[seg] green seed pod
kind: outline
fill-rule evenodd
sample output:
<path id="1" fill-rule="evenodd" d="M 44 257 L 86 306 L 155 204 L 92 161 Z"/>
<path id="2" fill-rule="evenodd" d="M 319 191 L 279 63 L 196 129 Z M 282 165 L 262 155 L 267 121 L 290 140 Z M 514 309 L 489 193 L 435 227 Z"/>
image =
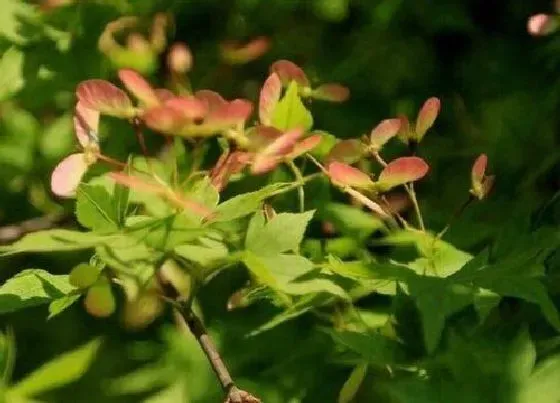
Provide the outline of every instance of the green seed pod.
<path id="1" fill-rule="evenodd" d="M 107 317 L 114 313 L 116 306 L 116 302 L 109 283 L 105 280 L 98 282 L 88 289 L 86 296 L 84 300 L 84 305 L 87 312 L 93 316 L 100 317 Z"/>
<path id="2" fill-rule="evenodd" d="M 69 278 L 70 284 L 78 288 L 83 289 L 89 288 L 91 286 L 98 280 L 100 272 L 101 271 L 97 268 L 88 264 L 83 263 L 74 267 L 70 273 Z"/>

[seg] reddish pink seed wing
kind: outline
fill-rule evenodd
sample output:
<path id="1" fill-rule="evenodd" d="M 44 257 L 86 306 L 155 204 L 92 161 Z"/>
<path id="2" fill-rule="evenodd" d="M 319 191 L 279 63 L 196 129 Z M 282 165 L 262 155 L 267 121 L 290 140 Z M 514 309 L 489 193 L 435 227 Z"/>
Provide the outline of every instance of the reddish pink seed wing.
<path id="1" fill-rule="evenodd" d="M 303 70 L 293 62 L 286 60 L 279 60 L 272 64 L 270 69 L 271 73 L 276 73 L 279 77 L 283 85 L 286 86 L 292 81 L 296 81 L 298 85 L 305 87 L 309 87 L 309 82 L 307 77 Z"/>
<path id="2" fill-rule="evenodd" d="M 190 120 L 201 119 L 205 117 L 208 112 L 208 108 L 206 104 L 202 101 L 196 98 L 191 96 L 192 97 L 174 97 L 166 101 L 164 105 L 165 107 L 170 108 L 176 111 L 181 116 L 186 120 Z"/>
<path id="3" fill-rule="evenodd" d="M 146 106 L 149 107 L 155 106 L 159 104 L 159 99 L 155 91 L 147 81 L 137 72 L 131 69 L 121 69 L 118 73 L 120 79 L 128 91 L 134 95 L 138 100 Z"/>
<path id="4" fill-rule="evenodd" d="M 322 135 L 312 135 L 297 143 L 288 157 L 292 159 L 296 158 L 310 151 L 316 147 L 321 143 L 322 139 Z"/>
<path id="5" fill-rule="evenodd" d="M 529 18 L 527 24 L 527 29 L 530 35 L 535 36 L 544 36 L 548 35 L 552 33 L 558 29 L 560 24 L 557 17 L 550 15 L 541 13 L 541 14 L 534 15 Z"/>
<path id="6" fill-rule="evenodd" d="M 142 118 L 147 127 L 153 130 L 166 134 L 177 134 L 185 124 L 189 123 L 191 120 L 186 119 L 182 113 L 175 109 L 168 107 L 162 106 L 149 109 L 144 114 Z"/>
<path id="7" fill-rule="evenodd" d="M 94 79 L 85 81 L 79 84 L 76 92 L 78 100 L 84 107 L 95 110 L 103 114 L 121 118 L 132 118 L 136 113 L 131 101 L 124 91 L 105 80 Z"/>
<path id="8" fill-rule="evenodd" d="M 272 73 L 264 83 L 260 93 L 259 106 L 259 118 L 262 125 L 269 126 L 271 123 L 272 115 L 281 95 L 282 85 L 280 79 L 276 73 Z"/>
<path id="9" fill-rule="evenodd" d="M 191 70 L 193 63 L 193 59 L 192 54 L 188 46 L 181 42 L 177 42 L 172 45 L 170 50 L 168 54 L 167 61 L 168 66 L 171 71 L 177 74 L 184 74 Z"/>
<path id="10" fill-rule="evenodd" d="M 402 120 L 398 118 L 393 119 L 388 119 L 384 120 L 377 125 L 371 132 L 370 137 L 371 144 L 378 150 L 382 148 L 389 140 L 398 134 L 401 129 Z"/>
<path id="11" fill-rule="evenodd" d="M 333 182 L 334 183 L 340 186 L 347 186 L 361 188 L 368 188 L 373 186 L 373 182 L 367 174 L 349 165 L 335 161 L 328 164 L 327 171 L 328 175 Z"/>
<path id="12" fill-rule="evenodd" d="M 343 102 L 347 100 L 350 96 L 350 92 L 348 88 L 342 85 L 335 83 L 327 83 L 321 85 L 312 91 L 312 95 L 315 99 L 333 102 Z"/>
<path id="13" fill-rule="evenodd" d="M 299 139 L 303 134 L 303 129 L 299 128 L 295 128 L 286 132 L 272 142 L 272 143 L 259 153 L 260 154 L 270 156 L 283 156 L 289 154 L 293 149 Z"/>
<path id="14" fill-rule="evenodd" d="M 441 103 L 439 99 L 435 97 L 432 97 L 427 100 L 419 111 L 416 123 L 416 135 L 420 141 L 426 133 L 433 125 L 440 111 Z"/>
<path id="15" fill-rule="evenodd" d="M 167 89 L 161 88 L 159 88 L 154 90 L 157 96 L 160 103 L 163 103 L 175 97 L 175 94 L 171 91 Z"/>
<path id="16" fill-rule="evenodd" d="M 241 64 L 250 62 L 259 58 L 269 50 L 270 46 L 270 40 L 265 37 L 258 37 L 244 44 L 234 41 L 227 41 L 222 44 L 221 49 L 222 57 L 231 64 Z"/>
<path id="17" fill-rule="evenodd" d="M 378 184 L 380 185 L 386 190 L 396 186 L 411 182 L 417 181 L 426 175 L 429 169 L 429 167 L 425 161 L 418 157 L 401 157 L 390 162 L 383 170 L 380 174 L 378 180 Z"/>
<path id="18" fill-rule="evenodd" d="M 252 164 L 251 165 L 251 173 L 254 175 L 258 175 L 266 173 L 271 171 L 282 162 L 281 156 L 271 155 L 259 154 L 256 155 Z"/>
<path id="19" fill-rule="evenodd" d="M 473 184 L 481 184 L 484 177 L 487 165 L 488 159 L 486 154 L 481 154 L 475 161 L 472 167 L 471 175 L 471 179 Z"/>
<path id="20" fill-rule="evenodd" d="M 84 147 L 93 142 L 97 144 L 98 140 L 97 135 L 99 123 L 99 112 L 95 110 L 87 108 L 80 102 L 77 103 L 73 119 L 74 127 L 76 136 L 81 146 Z"/>
<path id="21" fill-rule="evenodd" d="M 200 90 L 195 92 L 194 96 L 198 99 L 202 101 L 207 103 L 209 110 L 212 111 L 219 109 L 225 106 L 227 103 L 220 94 L 214 91 L 208 90 Z"/>
<path id="22" fill-rule="evenodd" d="M 61 161 L 55 168 L 51 177 L 51 189 L 54 194 L 61 197 L 70 197 L 74 196 L 83 176 L 89 167 L 85 161 L 83 152 L 70 155 Z"/>
<path id="23" fill-rule="evenodd" d="M 251 102 L 241 99 L 237 99 L 225 104 L 222 108 L 211 109 L 206 119 L 205 123 L 210 126 L 214 126 L 218 128 L 234 125 L 245 121 L 251 114 L 253 107 Z"/>

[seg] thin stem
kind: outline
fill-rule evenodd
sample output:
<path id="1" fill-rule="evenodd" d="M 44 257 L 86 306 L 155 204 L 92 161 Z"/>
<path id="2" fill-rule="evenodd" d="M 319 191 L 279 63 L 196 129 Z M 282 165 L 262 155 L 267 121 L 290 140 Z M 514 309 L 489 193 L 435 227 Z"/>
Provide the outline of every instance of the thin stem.
<path id="1" fill-rule="evenodd" d="M 134 118 L 132 122 L 135 134 L 139 143 L 142 152 L 146 161 L 147 166 L 152 176 L 156 176 L 154 168 L 151 160 L 149 156 L 145 140 L 142 129 L 142 123 L 138 118 Z"/>
<path id="2" fill-rule="evenodd" d="M 404 228 L 408 228 L 411 226 L 410 225 L 397 211 L 392 209 L 390 204 L 385 196 L 382 196 L 381 199 L 385 204 L 389 212 L 396 217 L 398 221 L 402 224 Z"/>
<path id="3" fill-rule="evenodd" d="M 242 393 L 236 386 L 227 368 L 202 322 L 194 313 L 190 308 L 187 312 L 183 309 L 174 309 L 175 317 L 180 327 L 188 329 L 196 339 L 206 356 L 222 387 L 228 398 L 228 401 L 232 403 L 243 403 Z"/>
<path id="4" fill-rule="evenodd" d="M 457 218 L 459 218 L 469 205 L 474 201 L 474 198 L 471 194 L 468 199 L 463 202 L 455 211 L 450 218 L 448 222 L 444 228 L 437 234 L 437 239 L 441 239 L 445 233 L 446 233 Z"/>
<path id="5" fill-rule="evenodd" d="M 388 165 L 380 155 L 378 152 L 374 152 L 373 155 L 376 160 L 379 164 L 385 168 Z"/>
<path id="6" fill-rule="evenodd" d="M 166 136 L 165 139 L 166 144 L 170 153 L 171 153 L 173 161 L 172 166 L 171 181 L 175 189 L 178 185 L 178 162 L 176 149 L 175 144 L 175 139 L 172 137 Z"/>
<path id="7" fill-rule="evenodd" d="M 405 184 L 405 188 L 410 197 L 413 204 L 419 226 L 422 231 L 425 231 L 425 227 L 423 219 L 415 192 L 413 183 L 412 182 L 408 184 Z"/>
<path id="8" fill-rule="evenodd" d="M 4 372 L 2 376 L 3 384 L 7 386 L 10 382 L 14 368 L 16 352 L 16 346 L 14 338 L 14 332 L 11 326 L 7 328 L 6 335 L 6 341 L 7 345 L 6 350 Z"/>
<path id="9" fill-rule="evenodd" d="M 319 168 L 322 172 L 323 173 L 328 176 L 328 173 L 324 167 L 310 154 L 306 154 L 307 157 Z"/>
<path id="10" fill-rule="evenodd" d="M 292 183 L 282 189 L 280 189 L 274 192 L 270 193 L 268 197 L 271 197 L 288 192 L 299 187 L 300 183 Z M 301 184 L 302 183 L 306 183 L 316 178 L 321 176 L 321 173 L 315 173 L 302 177 L 302 178 Z"/>
<path id="11" fill-rule="evenodd" d="M 298 184 L 299 182 L 298 190 L 299 208 L 300 212 L 304 212 L 305 210 L 305 205 L 304 207 L 305 199 L 303 176 L 300 170 L 297 166 L 293 161 L 288 161 L 287 164 L 289 166 L 293 173 L 297 182 Z"/>
<path id="12" fill-rule="evenodd" d="M 134 128 L 134 131 L 140 146 L 141 150 L 143 154 L 146 159 L 148 158 L 148 152 L 141 126 L 141 123 L 139 119 L 135 118 L 132 123 Z"/>
<path id="13" fill-rule="evenodd" d="M 122 169 L 126 168 L 127 165 L 126 164 L 107 156 L 102 154 L 97 154 L 97 158 L 102 161 L 110 164 Z"/>

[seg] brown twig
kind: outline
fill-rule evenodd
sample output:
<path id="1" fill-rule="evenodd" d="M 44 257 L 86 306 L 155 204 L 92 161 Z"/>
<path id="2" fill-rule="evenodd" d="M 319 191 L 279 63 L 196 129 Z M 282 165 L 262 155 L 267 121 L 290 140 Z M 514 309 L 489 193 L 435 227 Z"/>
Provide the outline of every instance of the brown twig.
<path id="1" fill-rule="evenodd" d="M 225 403 L 260 403 L 260 400 L 251 395 L 247 392 L 237 388 L 229 372 L 218 351 L 201 320 L 194 313 L 190 308 L 187 312 L 185 309 L 177 308 L 174 311 L 176 321 L 179 327 L 185 330 L 189 330 L 196 339 L 206 356 L 213 370 L 218 378 L 223 389 L 226 395 Z"/>
<path id="2" fill-rule="evenodd" d="M 27 234 L 33 232 L 49 229 L 54 227 L 58 224 L 66 219 L 66 215 L 58 213 L 51 213 L 43 216 L 30 219 L 6 226 L 0 227 L 0 244 L 8 244 L 17 240 Z"/>

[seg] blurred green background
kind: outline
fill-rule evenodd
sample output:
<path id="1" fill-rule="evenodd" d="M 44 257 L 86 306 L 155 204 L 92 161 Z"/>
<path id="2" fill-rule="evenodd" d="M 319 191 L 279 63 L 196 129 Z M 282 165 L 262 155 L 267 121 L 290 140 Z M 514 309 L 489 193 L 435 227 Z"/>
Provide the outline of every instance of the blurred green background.
<path id="1" fill-rule="evenodd" d="M 526 20 L 532 14 L 551 11 L 550 1 L 498 0 L 174 0 L 128 0 L 25 3 L 17 0 L 0 0 L 0 199 L 0 226 L 48 213 L 72 210 L 72 203 L 55 200 L 48 191 L 49 174 L 56 163 L 74 149 L 71 121 L 75 87 L 80 81 L 92 78 L 115 79 L 117 66 L 141 66 L 153 82 L 166 83 L 165 52 L 148 56 L 126 55 L 116 59 L 98 51 L 98 41 L 107 24 L 125 15 L 139 16 L 139 32 L 148 33 L 156 12 L 167 12 L 173 19 L 166 32 L 167 46 L 178 40 L 189 44 L 195 59 L 190 77 L 195 88 L 214 88 L 228 97 L 245 97 L 254 100 L 272 62 L 281 58 L 297 62 L 315 81 L 337 81 L 351 88 L 351 99 L 340 106 L 313 104 L 315 126 L 344 139 L 367 134 L 381 120 L 403 113 L 413 117 L 424 100 L 433 95 L 442 99 L 442 114 L 422 145 L 420 155 L 430 162 L 431 174 L 418 190 L 428 227 L 441 228 L 463 198 L 469 185 L 469 169 L 475 157 L 483 151 L 489 155 L 490 169 L 497 177 L 495 189 L 489 201 L 472 207 L 445 238 L 458 247 L 473 252 L 498 235 L 514 217 L 532 217 L 557 226 L 560 212 L 550 201 L 560 187 L 560 139 L 559 133 L 560 81 L 558 77 L 560 37 L 535 38 L 527 35 Z M 79 303 L 60 316 L 47 322 L 45 306 L 0 316 L 0 322 L 13 325 L 18 346 L 14 378 L 19 379 L 45 361 L 100 334 L 107 339 L 92 369 L 79 381 L 46 397 L 51 402 L 138 402 L 176 378 L 176 390 L 168 389 L 153 403 L 186 401 L 179 390 L 184 383 L 192 402 L 220 402 L 219 388 L 195 342 L 185 343 L 167 329 L 168 316 L 140 332 L 124 330 L 117 317 L 105 321 L 88 317 Z M 310 315 L 248 340 L 244 335 L 270 317 L 270 308 L 260 306 L 230 313 L 225 310 L 228 297 L 242 282 L 244 274 L 233 271 L 210 283 L 200 299 L 206 319 L 238 382 L 267 402 L 334 402 L 351 369 L 337 355 L 330 336 L 315 325 Z M 471 331 L 460 323 L 446 350 L 430 365 L 441 369 L 441 383 L 420 386 L 405 379 L 391 387 L 390 376 L 364 392 L 356 401 L 443 402 L 453 399 L 466 402 L 509 401 L 496 385 L 519 340 L 514 338 L 520 323 L 514 313 L 511 322 L 503 321 L 491 329 Z M 38 267 L 66 274 L 84 255 L 67 254 L 20 256 L 0 260 L 0 281 L 24 268 Z M 220 56 L 220 43 L 225 40 L 247 41 L 263 34 L 271 40 L 271 49 L 258 59 L 242 65 L 229 65 Z M 123 156 L 137 145 L 129 129 L 115 125 L 121 133 L 108 139 L 108 153 Z M 152 368 L 135 379 L 117 379 L 148 362 Z M 544 333 L 550 330 L 529 310 L 525 317 Z M 558 269 L 546 278 L 553 290 L 560 291 Z M 147 391 L 127 395 L 122 391 L 137 389 L 144 385 Z M 402 146 L 394 145 L 388 155 L 402 151 Z M 558 351 L 558 340 L 547 348 Z"/>

